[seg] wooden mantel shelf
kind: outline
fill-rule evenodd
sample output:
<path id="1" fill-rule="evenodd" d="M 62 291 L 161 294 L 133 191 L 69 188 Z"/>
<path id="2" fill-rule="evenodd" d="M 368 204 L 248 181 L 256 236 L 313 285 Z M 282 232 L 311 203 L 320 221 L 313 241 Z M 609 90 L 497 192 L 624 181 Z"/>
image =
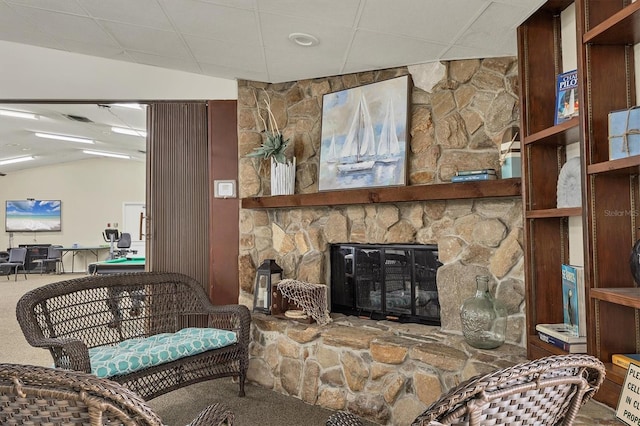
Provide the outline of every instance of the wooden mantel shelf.
<path id="1" fill-rule="evenodd" d="M 242 208 L 249 209 L 299 207 L 329 206 L 363 204 L 406 202 L 502 197 L 516 197 L 521 195 L 521 178 L 516 178 L 487 181 L 417 185 L 397 187 L 376 188 L 321 192 L 317 193 L 243 198 L 241 202 Z"/>

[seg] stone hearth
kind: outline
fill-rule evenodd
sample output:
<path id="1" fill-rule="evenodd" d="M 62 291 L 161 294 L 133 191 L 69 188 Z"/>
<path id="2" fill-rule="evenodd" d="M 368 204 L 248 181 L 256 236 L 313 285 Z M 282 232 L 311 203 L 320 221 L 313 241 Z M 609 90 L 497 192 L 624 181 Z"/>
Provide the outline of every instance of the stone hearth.
<path id="1" fill-rule="evenodd" d="M 248 380 L 261 386 L 333 410 L 345 409 L 379 424 L 407 425 L 431 403 L 439 398 L 444 391 L 475 375 L 510 366 L 525 360 L 525 350 L 521 346 L 506 344 L 494 350 L 480 350 L 467 345 L 460 334 L 442 332 L 440 327 L 415 324 L 400 324 L 395 322 L 366 320 L 350 316 L 332 315 L 334 321 L 328 325 L 305 324 L 254 313 L 253 318 Z"/>

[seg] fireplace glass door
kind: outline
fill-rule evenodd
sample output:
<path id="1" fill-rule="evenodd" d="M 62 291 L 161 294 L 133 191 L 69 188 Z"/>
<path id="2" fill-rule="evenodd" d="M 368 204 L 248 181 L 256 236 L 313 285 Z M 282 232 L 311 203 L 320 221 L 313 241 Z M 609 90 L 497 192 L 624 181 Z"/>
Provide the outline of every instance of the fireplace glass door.
<path id="1" fill-rule="evenodd" d="M 373 319 L 385 319 L 432 324 L 440 324 L 440 309 L 436 281 L 437 268 L 442 264 L 438 261 L 437 245 L 388 245 L 338 244 L 331 247 L 331 283 L 332 311 L 369 317 Z"/>

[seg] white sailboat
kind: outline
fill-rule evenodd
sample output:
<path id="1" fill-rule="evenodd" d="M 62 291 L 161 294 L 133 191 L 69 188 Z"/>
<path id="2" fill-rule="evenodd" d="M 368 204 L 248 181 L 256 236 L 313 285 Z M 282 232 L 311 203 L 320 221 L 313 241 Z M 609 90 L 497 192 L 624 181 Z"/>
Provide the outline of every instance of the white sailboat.
<path id="1" fill-rule="evenodd" d="M 392 100 L 389 98 L 382 127 L 378 145 L 376 162 L 388 163 L 397 162 L 400 157 L 400 144 L 398 140 L 396 128 L 395 117 Z"/>
<path id="2" fill-rule="evenodd" d="M 326 163 L 335 163 L 339 160 L 336 148 L 335 134 L 333 134 L 331 139 L 327 155 Z"/>
<path id="3" fill-rule="evenodd" d="M 365 98 L 363 93 L 360 99 L 355 112 L 343 147 L 341 151 L 341 163 L 337 166 L 339 171 L 344 173 L 348 172 L 368 170 L 374 167 L 375 161 L 373 159 L 375 155 L 374 136 L 374 131 L 372 122 Z"/>

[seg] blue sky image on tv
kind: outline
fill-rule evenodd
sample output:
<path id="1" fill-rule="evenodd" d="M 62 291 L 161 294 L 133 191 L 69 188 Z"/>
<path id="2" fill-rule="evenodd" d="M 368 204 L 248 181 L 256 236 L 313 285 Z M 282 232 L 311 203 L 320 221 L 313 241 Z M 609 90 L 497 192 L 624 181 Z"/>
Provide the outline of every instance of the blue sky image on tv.
<path id="1" fill-rule="evenodd" d="M 48 232 L 61 231 L 61 200 L 7 200 L 5 214 L 6 232 Z"/>

